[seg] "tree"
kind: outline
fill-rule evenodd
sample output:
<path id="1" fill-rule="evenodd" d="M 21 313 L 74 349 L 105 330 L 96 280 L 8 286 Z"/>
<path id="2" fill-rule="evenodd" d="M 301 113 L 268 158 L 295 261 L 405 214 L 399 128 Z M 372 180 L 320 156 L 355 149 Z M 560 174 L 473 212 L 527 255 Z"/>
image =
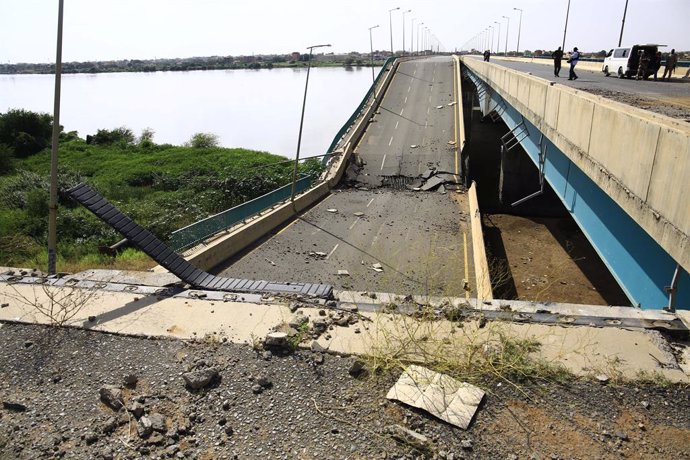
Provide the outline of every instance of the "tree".
<path id="1" fill-rule="evenodd" d="M 119 127 L 112 130 L 103 129 L 99 129 L 94 136 L 87 135 L 87 144 L 102 145 L 118 145 L 123 148 L 135 144 L 135 135 L 131 129 L 124 127 Z"/>
<path id="2" fill-rule="evenodd" d="M 213 148 L 219 146 L 219 140 L 217 135 L 210 133 L 195 133 L 185 145 L 185 146 L 195 148 Z"/>
<path id="3" fill-rule="evenodd" d="M 152 128 L 147 128 L 143 129 L 139 138 L 139 146 L 146 148 L 150 147 L 154 145 L 153 139 L 155 132 Z"/>
<path id="4" fill-rule="evenodd" d="M 354 59 L 352 56 L 348 56 L 344 61 L 345 66 L 352 66 L 353 62 L 354 64 Z"/>
<path id="5" fill-rule="evenodd" d="M 21 158 L 27 157 L 37 153 L 50 145 L 52 134 L 52 116 L 45 113 L 39 113 L 28 111 L 21 109 L 13 109 L 4 114 L 0 114 L 0 143 L 4 144 L 10 147 L 14 156 Z"/>

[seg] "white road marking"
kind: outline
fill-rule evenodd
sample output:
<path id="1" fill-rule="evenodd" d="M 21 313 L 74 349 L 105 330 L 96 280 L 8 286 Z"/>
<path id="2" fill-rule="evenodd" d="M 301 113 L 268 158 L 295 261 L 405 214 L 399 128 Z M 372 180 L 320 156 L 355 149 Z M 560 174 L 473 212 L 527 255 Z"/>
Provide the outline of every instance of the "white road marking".
<path id="1" fill-rule="evenodd" d="M 411 90 L 411 86 L 409 86 L 408 89 L 408 94 Z"/>
<path id="2" fill-rule="evenodd" d="M 327 261 L 336 250 L 338 248 L 339 244 L 336 244 L 334 247 L 326 257 L 326 259 Z"/>
<path id="3" fill-rule="evenodd" d="M 321 231 L 320 227 L 319 229 L 318 229 L 311 233 L 311 235 L 315 235 L 317 233 Z"/>
<path id="4" fill-rule="evenodd" d="M 435 76 L 432 76 L 432 84 L 435 80 Z"/>
<path id="5" fill-rule="evenodd" d="M 381 166 L 381 168 L 379 169 L 383 170 L 384 165 L 387 154 L 384 154 Z"/>
<path id="6" fill-rule="evenodd" d="M 429 114 L 430 108 L 428 108 L 427 111 L 427 116 Z"/>
<path id="7" fill-rule="evenodd" d="M 373 203 L 374 199 L 373 197 L 366 206 L 367 208 Z"/>
<path id="8" fill-rule="evenodd" d="M 404 108 L 402 109 L 401 110 L 400 114 L 402 117 L 403 111 L 404 113 Z"/>
<path id="9" fill-rule="evenodd" d="M 391 146 L 393 140 L 393 136 L 392 136 L 389 141 L 388 147 L 389 146 Z"/>
<path id="10" fill-rule="evenodd" d="M 360 219 L 360 217 L 357 217 L 355 221 L 353 223 L 349 228 L 349 230 L 353 230 L 352 229 L 355 225 Z"/>
<path id="11" fill-rule="evenodd" d="M 405 99 L 404 103 L 407 103 L 408 99 L 406 96 Z"/>
<path id="12" fill-rule="evenodd" d="M 399 121 L 400 120 L 396 121 L 396 124 L 394 129 L 396 129 L 397 130 L 399 122 Z"/>
<path id="13" fill-rule="evenodd" d="M 417 72 L 416 68 L 413 74 L 414 75 L 416 75 L 416 70 Z"/>
<path id="14" fill-rule="evenodd" d="M 425 128 L 429 127 L 428 126 L 428 121 L 425 121 Z"/>

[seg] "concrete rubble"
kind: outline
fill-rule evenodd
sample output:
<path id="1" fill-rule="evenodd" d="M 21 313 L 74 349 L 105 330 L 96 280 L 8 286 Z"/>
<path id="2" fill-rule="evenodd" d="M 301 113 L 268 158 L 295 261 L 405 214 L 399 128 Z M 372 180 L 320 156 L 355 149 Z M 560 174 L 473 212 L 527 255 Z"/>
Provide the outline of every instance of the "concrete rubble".
<path id="1" fill-rule="evenodd" d="M 436 372 L 421 366 L 410 365 L 402 374 L 396 383 L 389 391 L 386 397 L 391 400 L 396 400 L 425 411 L 446 422 L 466 430 L 470 424 L 484 396 L 484 392 L 477 387 L 473 385 L 459 381 L 447 375 Z"/>

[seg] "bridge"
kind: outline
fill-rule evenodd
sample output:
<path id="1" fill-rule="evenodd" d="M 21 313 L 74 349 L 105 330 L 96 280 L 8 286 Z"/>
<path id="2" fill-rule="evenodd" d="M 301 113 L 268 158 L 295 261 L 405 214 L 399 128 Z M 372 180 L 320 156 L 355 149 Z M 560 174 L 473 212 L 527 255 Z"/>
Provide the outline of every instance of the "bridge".
<path id="1" fill-rule="evenodd" d="M 484 246 L 475 186 L 469 187 L 469 159 L 464 151 L 467 131 L 465 125 L 476 103 L 484 120 L 506 123 L 501 143 L 501 194 L 503 201 L 523 210 L 531 206 L 530 198 L 551 189 L 578 225 L 632 304 L 643 309 L 680 308 L 690 306 L 689 249 L 690 211 L 685 180 L 689 172 L 690 127 L 684 121 L 643 110 L 577 89 L 602 78 L 608 89 L 624 93 L 637 90 L 636 82 L 615 80 L 589 74 L 575 85 L 547 79 L 548 67 L 517 62 L 486 63 L 472 57 L 453 58 L 440 56 L 392 61 L 382 71 L 367 102 L 334 147 L 328 171 L 317 186 L 299 196 L 295 204 L 285 203 L 189 254 L 191 262 L 231 278 L 265 278 L 291 282 L 309 281 L 330 284 L 341 290 L 387 292 L 491 298 L 491 281 Z M 687 84 L 652 88 L 653 95 L 684 101 Z M 525 182 L 525 169 L 531 169 L 532 181 Z"/>

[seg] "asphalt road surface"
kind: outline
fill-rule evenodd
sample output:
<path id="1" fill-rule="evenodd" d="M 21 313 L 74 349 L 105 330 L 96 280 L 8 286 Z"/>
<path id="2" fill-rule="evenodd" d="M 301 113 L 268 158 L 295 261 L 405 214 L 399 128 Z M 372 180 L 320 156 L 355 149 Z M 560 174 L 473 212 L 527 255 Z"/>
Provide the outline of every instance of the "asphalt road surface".
<path id="1" fill-rule="evenodd" d="M 509 61 L 498 59 L 491 59 L 492 63 L 523 72 L 528 72 L 535 76 L 579 89 L 588 90 L 611 91 L 650 98 L 662 99 L 669 102 L 690 106 L 690 80 L 654 81 L 651 76 L 649 80 L 618 79 L 615 75 L 607 77 L 601 72 L 592 72 L 576 67 L 576 72 L 579 78 L 573 81 L 568 80 L 569 64 L 563 61 L 560 77 L 555 77 L 553 73 L 553 66 L 544 64 Z M 678 68 L 675 77 L 682 76 Z M 659 75 L 659 78 L 663 73 L 663 66 Z"/>
<path id="2" fill-rule="evenodd" d="M 342 186 L 309 211 L 229 264 L 220 274 L 225 276 L 284 281 L 312 281 L 332 284 L 339 289 L 406 294 L 461 296 L 474 294 L 471 243 L 467 198 L 463 191 L 414 191 L 401 187 L 378 187 L 381 177 L 397 177 L 412 181 L 432 166 L 439 171 L 454 172 L 455 154 L 452 144 L 454 118 L 452 113 L 453 89 L 452 60 L 448 57 L 433 57 L 401 63 L 382 101 L 379 112 L 369 126 L 355 151 L 365 163 L 357 178 L 358 187 Z M 469 292 L 464 289 L 464 279 L 469 281 Z"/>

